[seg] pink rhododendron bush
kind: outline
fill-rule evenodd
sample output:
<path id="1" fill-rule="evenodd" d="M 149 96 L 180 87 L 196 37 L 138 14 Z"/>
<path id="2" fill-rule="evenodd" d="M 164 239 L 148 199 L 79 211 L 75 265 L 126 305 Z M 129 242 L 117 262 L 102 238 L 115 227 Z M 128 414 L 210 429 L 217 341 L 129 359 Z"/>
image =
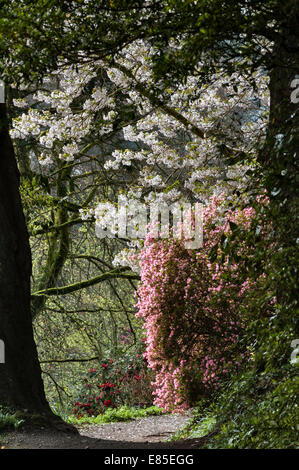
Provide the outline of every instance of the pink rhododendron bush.
<path id="1" fill-rule="evenodd" d="M 232 232 L 238 226 L 245 228 L 249 226 L 255 210 L 251 208 L 232 211 L 225 209 L 224 197 L 214 197 L 204 209 L 203 223 L 204 229 L 204 242 L 201 249 L 186 250 L 184 240 L 174 237 L 166 239 L 154 239 L 149 235 L 140 254 L 141 282 L 138 289 L 137 316 L 144 318 L 146 334 L 146 356 L 149 365 L 155 372 L 154 392 L 155 404 L 169 411 L 177 411 L 185 409 L 195 404 L 198 399 L 218 387 L 223 379 L 233 372 L 237 372 L 242 363 L 250 359 L 250 352 L 240 340 L 247 323 L 247 298 L 254 292 L 255 286 L 247 276 L 244 258 L 250 256 L 254 249 L 238 243 L 238 263 L 232 261 L 224 249 Z M 214 252 L 214 260 L 210 254 Z"/>

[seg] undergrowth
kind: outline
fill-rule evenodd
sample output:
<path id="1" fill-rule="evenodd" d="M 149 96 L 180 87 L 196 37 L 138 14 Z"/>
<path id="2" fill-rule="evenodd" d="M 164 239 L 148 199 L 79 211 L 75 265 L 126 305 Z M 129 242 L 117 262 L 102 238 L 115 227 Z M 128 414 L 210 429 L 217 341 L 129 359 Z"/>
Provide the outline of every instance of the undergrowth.
<path id="1" fill-rule="evenodd" d="M 90 424 L 101 424 L 113 422 L 128 421 L 148 416 L 165 414 L 162 409 L 155 406 L 153 406 L 146 408 L 138 408 L 122 406 L 118 408 L 109 408 L 102 414 L 95 416 L 85 416 L 81 418 L 76 418 L 75 416 L 71 415 L 64 419 L 66 422 L 77 425 Z"/>
<path id="2" fill-rule="evenodd" d="M 205 437 L 202 447 L 209 449 L 291 449 L 298 448 L 298 433 L 299 429 L 298 414 L 298 401 L 299 379 L 295 370 L 286 366 L 277 377 L 275 371 L 256 374 L 254 370 L 248 371 L 228 382 L 217 398 L 210 401 L 202 401 L 198 406 L 197 411 L 193 418 L 183 429 L 173 436 L 171 440 L 198 438 Z"/>
<path id="3" fill-rule="evenodd" d="M 21 425 L 24 421 L 25 420 L 19 418 L 15 413 L 7 409 L 0 407 L 0 431 L 13 428 L 16 429 L 21 426 Z"/>

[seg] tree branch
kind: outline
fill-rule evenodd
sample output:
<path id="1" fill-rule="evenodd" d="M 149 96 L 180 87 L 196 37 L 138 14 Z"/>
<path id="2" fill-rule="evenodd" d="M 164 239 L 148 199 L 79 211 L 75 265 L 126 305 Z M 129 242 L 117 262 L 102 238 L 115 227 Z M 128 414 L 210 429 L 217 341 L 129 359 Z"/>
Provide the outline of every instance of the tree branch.
<path id="1" fill-rule="evenodd" d="M 132 280 L 140 280 L 140 276 L 136 274 L 131 273 L 123 273 L 130 268 L 124 267 L 116 269 L 117 270 L 104 273 L 91 279 L 72 284 L 67 286 L 51 288 L 35 292 L 30 296 L 34 298 L 40 296 L 63 295 L 71 293 L 81 289 L 89 287 L 95 285 L 108 279 L 122 278 Z"/>
<path id="2" fill-rule="evenodd" d="M 60 360 L 58 359 L 48 360 L 44 360 L 38 361 L 41 363 L 39 364 L 48 363 L 59 363 L 76 362 L 87 362 L 97 360 L 99 359 L 99 355 L 94 357 L 82 359 L 65 359 Z"/>

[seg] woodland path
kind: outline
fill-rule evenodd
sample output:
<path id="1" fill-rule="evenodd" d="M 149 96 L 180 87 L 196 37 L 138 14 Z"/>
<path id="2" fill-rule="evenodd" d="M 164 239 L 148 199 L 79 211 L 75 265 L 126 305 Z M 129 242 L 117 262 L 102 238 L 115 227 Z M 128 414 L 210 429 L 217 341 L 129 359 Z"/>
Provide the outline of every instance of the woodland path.
<path id="1" fill-rule="evenodd" d="M 190 412 L 183 415 L 179 414 L 156 416 L 151 416 L 126 422 L 109 423 L 100 425 L 87 425 L 78 427 L 79 434 L 51 431 L 44 428 L 40 428 L 33 430 L 26 429 L 5 434 L 0 440 L 2 448 L 9 449 L 113 449 L 193 449 L 202 447 L 202 439 L 192 439 L 169 442 L 166 441 L 190 420 L 191 414 Z"/>

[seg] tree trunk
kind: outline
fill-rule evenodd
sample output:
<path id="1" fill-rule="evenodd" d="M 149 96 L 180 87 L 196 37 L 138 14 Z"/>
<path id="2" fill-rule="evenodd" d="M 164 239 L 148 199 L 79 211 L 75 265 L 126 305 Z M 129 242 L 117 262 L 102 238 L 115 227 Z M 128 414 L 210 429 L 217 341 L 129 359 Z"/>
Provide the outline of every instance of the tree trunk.
<path id="1" fill-rule="evenodd" d="M 51 411 L 45 396 L 38 357 L 33 335 L 30 301 L 31 255 L 28 234 L 22 209 L 19 191 L 19 176 L 12 144 L 8 130 L 5 104 L 0 104 L 0 219 L 1 223 L 0 234 L 0 339 L 4 342 L 5 350 L 5 362 L 0 364 L 0 405 L 8 406 L 27 415 L 43 417 L 48 422 L 60 422 Z"/>
<path id="2" fill-rule="evenodd" d="M 260 161 L 263 167 L 266 187 L 270 198 L 270 207 L 275 239 L 277 250 L 273 257 L 273 274 L 277 288 L 276 295 L 279 301 L 284 307 L 284 314 L 288 311 L 293 312 L 297 303 L 297 263 L 299 234 L 298 229 L 298 159 L 299 137 L 299 11 L 297 2 L 289 0 L 288 5 L 288 13 L 285 17 L 285 23 L 281 29 L 279 38 L 274 46 L 271 62 L 270 79 L 270 113 L 267 137 L 264 147 L 260 153 Z"/>

